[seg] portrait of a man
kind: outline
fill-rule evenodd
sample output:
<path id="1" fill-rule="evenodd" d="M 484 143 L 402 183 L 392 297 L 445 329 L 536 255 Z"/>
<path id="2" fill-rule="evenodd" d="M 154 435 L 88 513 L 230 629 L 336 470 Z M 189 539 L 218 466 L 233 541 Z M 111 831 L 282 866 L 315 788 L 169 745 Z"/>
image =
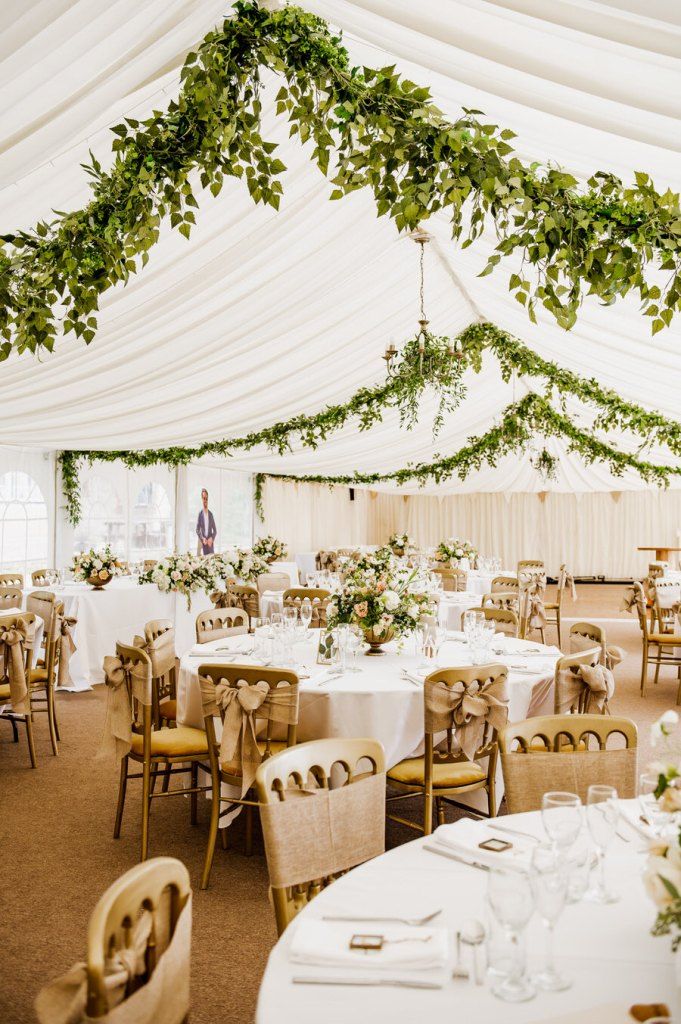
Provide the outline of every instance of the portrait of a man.
<path id="1" fill-rule="evenodd" d="M 209 555 L 214 553 L 214 544 L 217 531 L 213 514 L 209 509 L 208 504 L 208 491 L 204 488 L 201 493 L 202 503 L 202 507 L 198 515 L 196 530 L 200 551 L 205 555 Z"/>

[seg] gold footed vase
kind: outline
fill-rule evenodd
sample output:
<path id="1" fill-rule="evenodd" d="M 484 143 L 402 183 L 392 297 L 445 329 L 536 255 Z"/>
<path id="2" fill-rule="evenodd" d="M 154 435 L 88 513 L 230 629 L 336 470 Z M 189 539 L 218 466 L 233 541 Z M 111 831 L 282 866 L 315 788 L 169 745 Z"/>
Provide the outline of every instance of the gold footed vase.
<path id="1" fill-rule="evenodd" d="M 364 630 L 365 639 L 369 645 L 369 650 L 365 652 L 366 656 L 383 656 L 386 652 L 381 648 L 387 643 L 394 638 L 394 630 L 390 629 L 379 631 L 372 627 Z"/>
<path id="2" fill-rule="evenodd" d="M 86 582 L 95 589 L 101 589 L 105 587 L 112 578 L 109 574 L 105 579 L 101 579 L 97 573 L 95 573 L 87 578 Z"/>

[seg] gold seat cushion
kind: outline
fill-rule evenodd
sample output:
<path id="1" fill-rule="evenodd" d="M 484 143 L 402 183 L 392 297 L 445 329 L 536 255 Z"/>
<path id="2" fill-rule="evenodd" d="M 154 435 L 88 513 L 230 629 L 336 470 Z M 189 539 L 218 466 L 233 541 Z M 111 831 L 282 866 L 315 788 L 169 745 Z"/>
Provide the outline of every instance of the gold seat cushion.
<path id="1" fill-rule="evenodd" d="M 541 739 L 536 739 L 531 742 L 529 752 L 532 753 L 538 752 L 543 753 L 553 752 L 549 750 L 549 749 Z M 558 752 L 574 752 L 574 744 L 566 742 L 561 744 L 560 751 Z M 586 741 L 582 740 L 578 740 L 577 751 L 585 751 L 588 749 Z"/>
<path id="2" fill-rule="evenodd" d="M 47 683 L 48 679 L 47 670 L 45 667 L 38 667 L 30 670 L 30 683 L 33 685 L 40 683 Z"/>
<path id="3" fill-rule="evenodd" d="M 160 717 L 167 720 L 176 720 L 177 716 L 177 701 L 174 699 L 169 699 L 160 703 L 159 708 Z"/>
<path id="4" fill-rule="evenodd" d="M 0 700 L 4 699 L 8 699 L 10 696 L 10 687 L 9 683 L 0 684 Z"/>
<path id="5" fill-rule="evenodd" d="M 175 728 L 165 728 L 151 731 L 151 755 L 173 757 L 185 755 L 195 755 L 208 754 L 207 738 L 204 730 L 186 726 L 179 726 Z M 132 737 L 132 752 L 140 756 L 143 754 L 143 734 L 134 733 Z"/>
<path id="6" fill-rule="evenodd" d="M 556 610 L 560 607 L 558 603 L 554 602 L 544 602 L 544 610 Z"/>
<path id="7" fill-rule="evenodd" d="M 670 633 L 663 634 L 651 634 L 648 639 L 650 643 L 668 645 L 681 645 L 681 636 Z"/>
<path id="8" fill-rule="evenodd" d="M 433 763 L 433 788 L 455 788 L 485 781 L 488 773 L 475 762 Z M 424 760 L 421 756 L 402 760 L 387 772 L 388 779 L 408 785 L 424 785 Z"/>

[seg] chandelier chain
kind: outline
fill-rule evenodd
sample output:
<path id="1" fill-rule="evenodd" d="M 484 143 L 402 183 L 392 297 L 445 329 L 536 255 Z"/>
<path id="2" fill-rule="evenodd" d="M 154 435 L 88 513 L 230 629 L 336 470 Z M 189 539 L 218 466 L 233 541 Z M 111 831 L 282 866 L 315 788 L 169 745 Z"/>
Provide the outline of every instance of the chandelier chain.
<path id="1" fill-rule="evenodd" d="M 425 314 L 424 283 L 424 264 L 425 244 L 422 240 L 420 243 L 420 285 L 419 289 L 420 305 L 420 318 L 422 321 L 426 319 Z"/>

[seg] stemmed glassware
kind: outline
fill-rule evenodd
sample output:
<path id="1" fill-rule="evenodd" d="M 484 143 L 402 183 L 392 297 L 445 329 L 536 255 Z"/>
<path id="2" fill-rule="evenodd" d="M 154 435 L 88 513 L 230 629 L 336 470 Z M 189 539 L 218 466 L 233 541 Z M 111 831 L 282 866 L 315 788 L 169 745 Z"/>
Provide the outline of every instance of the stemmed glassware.
<path id="1" fill-rule="evenodd" d="M 543 794 L 541 815 L 544 829 L 555 851 L 566 852 L 574 843 L 581 831 L 583 823 L 583 815 L 581 799 L 577 794 L 563 791 L 551 791 Z"/>
<path id="2" fill-rule="evenodd" d="M 654 833 L 661 834 L 671 820 L 671 815 L 661 809 L 655 794 L 659 781 L 658 773 L 648 771 L 640 774 L 639 781 L 639 804 L 642 816 Z"/>
<path id="3" fill-rule="evenodd" d="M 564 977 L 556 969 L 554 959 L 554 945 L 553 938 L 555 925 L 564 908 L 567 899 L 569 876 L 568 863 L 555 846 L 538 846 L 533 850 L 531 882 L 537 911 L 545 927 L 547 936 L 545 965 L 541 971 L 533 974 L 532 979 L 539 988 L 546 991 L 561 991 L 570 987 L 573 982 L 569 979 Z"/>
<path id="4" fill-rule="evenodd" d="M 305 597 L 301 603 L 300 610 L 300 618 L 301 622 L 304 626 L 306 631 L 309 629 L 312 618 L 312 604 L 309 598 Z"/>
<path id="5" fill-rule="evenodd" d="M 350 625 L 348 631 L 346 638 L 346 646 L 352 656 L 352 660 L 351 664 L 347 666 L 347 671 L 353 673 L 359 673 L 363 670 L 357 666 L 357 655 L 364 644 L 364 636 L 360 627 L 356 625 Z"/>
<path id="6" fill-rule="evenodd" d="M 610 903 L 615 902 L 620 898 L 608 890 L 606 885 L 605 858 L 606 851 L 615 833 L 618 816 L 617 799 L 617 791 L 614 787 L 606 785 L 590 785 L 587 792 L 587 821 L 591 837 L 597 849 L 599 867 L 596 886 L 585 894 L 585 899 L 597 903 Z"/>
<path id="7" fill-rule="evenodd" d="M 512 951 L 512 957 L 509 971 L 492 984 L 492 994 L 505 1001 L 512 1002 L 521 1002 L 531 999 L 536 991 L 525 974 L 525 953 L 523 939 L 523 932 L 532 915 L 534 908 L 534 897 L 529 875 L 519 870 L 494 870 L 489 871 L 487 898 L 493 913 L 506 934 Z"/>

